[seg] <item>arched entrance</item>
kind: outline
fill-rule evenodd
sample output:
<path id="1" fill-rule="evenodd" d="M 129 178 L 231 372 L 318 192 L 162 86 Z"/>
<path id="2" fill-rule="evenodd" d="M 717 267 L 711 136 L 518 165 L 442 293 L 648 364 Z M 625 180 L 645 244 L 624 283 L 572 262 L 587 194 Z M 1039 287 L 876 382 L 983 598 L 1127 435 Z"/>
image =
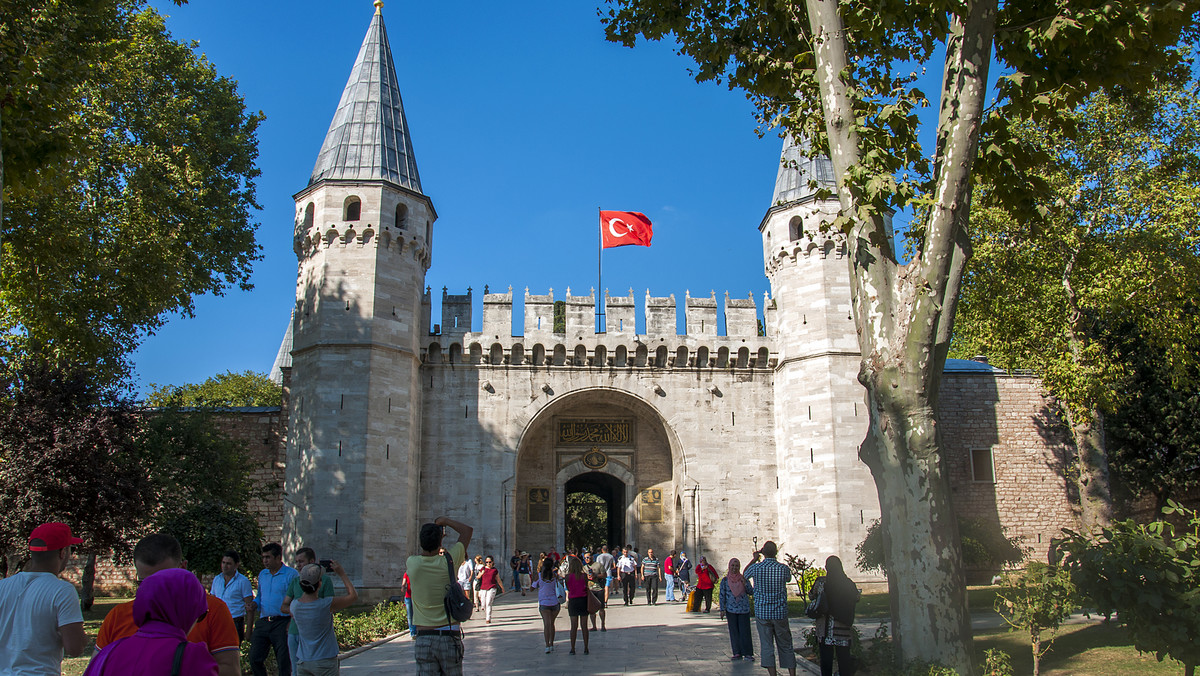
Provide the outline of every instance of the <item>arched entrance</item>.
<path id="1" fill-rule="evenodd" d="M 511 492 L 513 508 L 509 542 L 532 553 L 585 544 L 590 547 L 631 543 L 666 550 L 676 547 L 676 497 L 683 455 L 675 437 L 657 410 L 644 400 L 625 391 L 598 387 L 555 397 L 531 418 L 520 440 Z M 568 514 L 582 522 L 568 525 Z M 568 542 L 569 535 L 587 540 Z"/>
<path id="2" fill-rule="evenodd" d="M 562 520 L 564 531 L 563 536 L 567 549 L 589 548 L 594 550 L 605 544 L 617 546 L 625 541 L 624 525 L 626 489 L 624 483 L 612 475 L 594 471 L 578 475 L 570 479 L 564 484 L 565 502 L 565 512 Z"/>

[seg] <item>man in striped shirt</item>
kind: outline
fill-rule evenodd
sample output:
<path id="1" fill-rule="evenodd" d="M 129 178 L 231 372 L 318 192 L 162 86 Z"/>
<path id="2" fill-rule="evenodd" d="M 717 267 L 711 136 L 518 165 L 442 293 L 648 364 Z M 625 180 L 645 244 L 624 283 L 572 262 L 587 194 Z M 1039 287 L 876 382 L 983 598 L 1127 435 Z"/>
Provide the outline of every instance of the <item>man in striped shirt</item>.
<path id="1" fill-rule="evenodd" d="M 796 676 L 796 663 L 792 637 L 787 616 L 787 584 L 791 578 L 790 568 L 776 560 L 778 546 L 772 541 L 766 541 L 760 551 L 753 552 L 750 558 L 752 562 L 743 572 L 744 578 L 753 579 L 755 616 L 760 640 L 760 663 L 768 672 L 770 676 L 777 676 L 775 651 L 779 652 L 779 667 L 786 668 L 791 676 Z M 759 560 L 760 552 L 764 558 Z"/>
<path id="2" fill-rule="evenodd" d="M 642 560 L 639 572 L 640 578 L 646 590 L 647 598 L 648 605 L 656 605 L 658 593 L 660 572 L 660 565 L 659 561 L 654 554 L 653 549 L 648 549 L 646 557 Z"/>

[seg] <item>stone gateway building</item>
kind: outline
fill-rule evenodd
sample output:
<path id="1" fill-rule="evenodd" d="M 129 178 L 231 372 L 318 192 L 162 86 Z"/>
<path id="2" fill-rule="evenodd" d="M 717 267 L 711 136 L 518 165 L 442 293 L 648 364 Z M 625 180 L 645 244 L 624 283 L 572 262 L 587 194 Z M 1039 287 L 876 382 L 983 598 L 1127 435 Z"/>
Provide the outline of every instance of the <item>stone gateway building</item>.
<path id="1" fill-rule="evenodd" d="M 514 547 L 535 552 L 566 545 L 568 505 L 581 493 L 593 496 L 605 541 L 664 551 L 678 548 L 719 562 L 749 553 L 753 536 L 778 540 L 784 552 L 820 559 L 837 553 L 852 567 L 855 547 L 879 512 L 872 476 L 856 455 L 867 426 L 864 391 L 856 380 L 860 360 L 852 315 L 845 239 L 819 230 L 838 205 L 817 198 L 811 184 L 833 185 L 831 165 L 785 146 L 772 201 L 758 226 L 771 293 L 762 298 L 644 296 L 644 334 L 636 333 L 636 295 L 604 295 L 604 331 L 596 332 L 595 295 L 524 295 L 524 316 L 514 318 L 512 290 L 482 294 L 482 317 L 473 316 L 474 295 L 441 292 L 441 317 L 435 320 L 425 276 L 435 254 L 437 210 L 421 183 L 379 2 L 308 183 L 295 196 L 296 295 L 292 321 L 274 372 L 285 385 L 286 444 L 282 536 L 288 552 L 304 544 L 340 561 L 369 594 L 382 595 L 397 586 L 420 524 L 444 513 L 476 527 L 471 550 L 505 560 Z M 1061 465 L 1069 449 L 1056 434 L 1037 379 L 1000 372 L 980 362 L 949 362 L 940 412 L 959 514 L 1001 525 L 1036 549 L 1075 520 Z M 683 313 L 686 334 L 677 334 L 677 313 Z"/>

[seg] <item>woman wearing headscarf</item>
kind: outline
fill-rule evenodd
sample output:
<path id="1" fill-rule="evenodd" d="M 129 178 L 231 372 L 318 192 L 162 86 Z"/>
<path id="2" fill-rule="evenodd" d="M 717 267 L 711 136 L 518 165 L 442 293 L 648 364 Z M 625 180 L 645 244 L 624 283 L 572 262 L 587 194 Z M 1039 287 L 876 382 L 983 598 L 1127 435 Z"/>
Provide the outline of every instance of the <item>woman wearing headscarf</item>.
<path id="1" fill-rule="evenodd" d="M 809 593 L 810 600 L 819 600 L 818 605 L 821 614 L 815 619 L 815 625 L 822 676 L 833 676 L 833 661 L 836 654 L 840 676 L 854 676 L 856 666 L 850 653 L 851 631 L 854 620 L 855 607 L 861 593 L 855 584 L 845 575 L 842 562 L 837 556 L 829 556 L 825 564 L 826 575 L 817 579 Z"/>
<path id="2" fill-rule="evenodd" d="M 710 565 L 705 557 L 701 556 L 696 567 L 696 586 L 698 597 L 696 605 L 696 611 L 699 611 L 700 599 L 704 602 L 704 612 L 708 614 L 711 610 L 713 592 L 719 580 L 719 574 L 714 567 Z"/>
<path id="3" fill-rule="evenodd" d="M 177 676 L 218 676 L 218 666 L 204 643 L 189 643 L 186 638 L 193 625 L 207 613 L 206 595 L 203 587 L 193 573 L 183 569 L 169 569 L 154 573 L 140 583 L 133 605 L 133 619 L 139 629 L 135 634 L 107 645 L 91 661 L 84 676 L 121 676 L 129 674 L 157 674 Z"/>
<path id="4" fill-rule="evenodd" d="M 727 575 L 720 581 L 719 598 L 719 607 L 721 618 L 727 621 L 733 660 L 743 659 L 753 661 L 754 652 L 750 629 L 750 597 L 753 593 L 752 584 L 743 577 L 739 559 L 733 558 L 728 562 Z"/>

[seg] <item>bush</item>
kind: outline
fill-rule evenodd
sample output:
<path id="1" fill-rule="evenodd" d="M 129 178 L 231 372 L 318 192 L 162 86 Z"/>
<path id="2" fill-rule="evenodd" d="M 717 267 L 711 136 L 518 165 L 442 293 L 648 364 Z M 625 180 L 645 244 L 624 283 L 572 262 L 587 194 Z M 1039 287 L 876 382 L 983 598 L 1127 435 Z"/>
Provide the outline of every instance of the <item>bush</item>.
<path id="1" fill-rule="evenodd" d="M 985 651 L 985 660 L 983 668 L 982 676 L 1013 676 L 1014 674 L 1010 656 L 1005 651 L 998 649 L 989 649 Z"/>
<path id="2" fill-rule="evenodd" d="M 1033 561 L 1022 571 L 1011 572 L 1005 575 L 997 592 L 994 608 L 1013 629 L 1025 631 L 1029 637 L 1033 661 L 1033 675 L 1038 676 L 1040 659 L 1049 649 L 1060 624 L 1078 608 L 1075 589 L 1068 571 L 1060 567 Z"/>
<path id="3" fill-rule="evenodd" d="M 334 630 L 341 650 L 348 650 L 403 631 L 408 630 L 408 621 L 404 604 L 385 602 L 377 605 L 369 611 L 354 615 L 340 614 L 334 615 Z"/>

